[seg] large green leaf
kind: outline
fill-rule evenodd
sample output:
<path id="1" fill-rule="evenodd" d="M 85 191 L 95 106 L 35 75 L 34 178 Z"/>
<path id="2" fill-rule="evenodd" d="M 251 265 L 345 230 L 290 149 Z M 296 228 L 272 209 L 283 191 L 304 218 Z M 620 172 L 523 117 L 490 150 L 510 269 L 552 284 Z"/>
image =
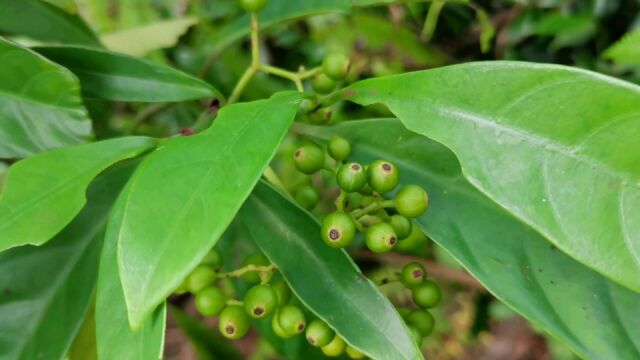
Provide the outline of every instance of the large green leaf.
<path id="1" fill-rule="evenodd" d="M 0 31 L 17 35 L 25 35 L 38 40 L 97 46 L 101 45 L 93 32 L 80 17 L 70 14 L 59 8 L 46 2 L 39 0 L 2 0 L 0 8 Z"/>
<path id="2" fill-rule="evenodd" d="M 110 232 L 117 231 L 119 223 L 110 221 L 101 255 L 96 298 L 96 329 L 98 358 L 102 360 L 121 360 L 162 359 L 166 321 L 166 306 L 163 302 L 153 313 L 151 319 L 147 320 L 135 333 L 129 326 L 127 309 L 117 263 L 117 238 L 110 235 Z M 112 217 L 119 218 L 131 187 L 127 185 L 118 198 L 112 212 Z"/>
<path id="3" fill-rule="evenodd" d="M 560 66 L 510 62 L 491 62 L 466 64 L 360 82 L 349 88 L 345 94 L 353 101 L 363 104 L 383 103 L 411 130 L 439 141 L 453 150 L 460 159 L 464 175 L 483 192 L 577 260 L 632 289 L 640 291 L 640 144 L 640 87 L 590 72 Z"/>
<path id="4" fill-rule="evenodd" d="M 79 82 L 71 72 L 26 49 L 0 38 L 0 110 L 0 158 L 20 158 L 29 156 L 39 152 L 80 143 L 91 136 L 91 123 L 81 101 Z"/>
<path id="5" fill-rule="evenodd" d="M 288 92 L 275 94 L 271 99 L 233 105 L 223 108 L 213 124 L 207 131 L 195 136 L 176 138 L 146 158 L 132 179 L 131 189 L 120 216 L 112 220 L 120 223 L 119 229 L 109 233 L 119 240 L 119 267 L 131 324 L 135 328 L 140 326 L 146 316 L 175 289 L 219 238 L 267 166 L 294 118 L 301 95 Z"/>
<path id="6" fill-rule="evenodd" d="M 117 101 L 163 102 L 192 100 L 212 96 L 218 92 L 206 82 L 164 65 L 152 63 L 142 59 L 98 49 L 74 46 L 56 46 L 54 47 L 39 47 L 34 50 L 72 71 L 81 81 L 83 93 L 87 96 Z"/>
<path id="7" fill-rule="evenodd" d="M 89 202 L 76 219 L 49 243 L 42 247 L 24 246 L 0 254 L 0 329 L 0 359 L 7 360 L 26 359 L 62 359 L 74 338 L 82 323 L 93 296 L 97 276 L 99 255 L 105 226 L 112 203 L 133 170 L 131 165 L 117 165 L 94 181 L 88 191 Z"/>
<path id="8" fill-rule="evenodd" d="M 406 327 L 393 306 L 359 270 L 344 251 L 333 249 L 325 245 L 320 238 L 320 226 L 312 216 L 288 200 L 268 185 L 260 182 L 240 212 L 240 219 L 246 231 L 269 259 L 279 270 L 295 294 L 309 309 L 326 322 L 350 344 L 374 359 L 421 359 L 422 355 L 410 335 Z"/>
<path id="9" fill-rule="evenodd" d="M 86 202 L 85 190 L 93 178 L 109 166 L 121 160 L 136 156 L 155 147 L 155 140 L 144 137 L 126 137 L 56 150 L 19 161 L 10 167 L 0 198 L 0 251 L 16 246 L 27 244 L 39 245 L 47 241 L 65 227 L 83 207 Z"/>
<path id="10" fill-rule="evenodd" d="M 611 281 L 554 248 L 548 241 L 472 186 L 462 175 L 460 166 L 454 154 L 442 145 L 421 135 L 407 131 L 398 120 L 369 120 L 349 122 L 335 127 L 314 128 L 305 126 L 301 131 L 327 141 L 334 135 L 346 136 L 353 142 L 354 153 L 351 159 L 365 163 L 378 159 L 388 159 L 399 166 L 402 182 L 419 184 L 428 190 L 430 198 L 430 209 L 418 221 L 429 236 L 445 248 L 457 259 L 497 297 L 551 334 L 569 345 L 581 356 L 592 359 L 636 359 L 640 357 L 640 316 L 640 295 Z"/>

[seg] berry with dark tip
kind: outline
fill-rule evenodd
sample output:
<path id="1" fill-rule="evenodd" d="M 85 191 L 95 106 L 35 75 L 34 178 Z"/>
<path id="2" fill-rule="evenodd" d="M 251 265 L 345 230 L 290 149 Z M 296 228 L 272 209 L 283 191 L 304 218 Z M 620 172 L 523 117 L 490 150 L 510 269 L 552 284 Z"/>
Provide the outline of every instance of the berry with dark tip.
<path id="1" fill-rule="evenodd" d="M 367 181 L 367 176 L 363 168 L 360 164 L 356 163 L 348 163 L 341 166 L 338 171 L 336 177 L 337 182 L 341 189 L 347 192 L 358 192 L 363 188 Z"/>
<path id="2" fill-rule="evenodd" d="M 220 314 L 218 327 L 221 334 L 227 338 L 232 339 L 238 339 L 247 334 L 250 326 L 250 320 L 242 306 L 236 305 L 225 307 Z"/>
<path id="3" fill-rule="evenodd" d="M 319 196 L 316 190 L 310 185 L 302 185 L 297 191 L 295 197 L 296 202 L 302 207 L 308 210 L 313 209 L 317 204 L 319 200 Z"/>
<path id="4" fill-rule="evenodd" d="M 422 308 L 427 309 L 435 307 L 440 301 L 442 297 L 442 293 L 440 288 L 434 281 L 427 280 L 412 288 L 412 296 L 415 304 Z"/>
<path id="5" fill-rule="evenodd" d="M 369 227 L 366 232 L 365 239 L 367 247 L 372 251 L 376 253 L 382 253 L 387 252 L 393 249 L 397 242 L 397 236 L 394 231 L 392 226 L 388 223 L 384 222 L 380 222 Z"/>
<path id="6" fill-rule="evenodd" d="M 328 94 L 332 92 L 336 87 L 336 83 L 333 79 L 322 73 L 320 73 L 313 78 L 311 84 L 314 91 L 319 94 Z"/>
<path id="7" fill-rule="evenodd" d="M 244 301 L 244 308 L 248 315 L 254 318 L 259 319 L 267 317 L 273 313 L 278 304 L 278 297 L 276 292 L 270 285 L 260 284 L 253 287 L 247 291 Z"/>
<path id="8" fill-rule="evenodd" d="M 340 336 L 336 334 L 330 343 L 322 347 L 321 349 L 324 355 L 330 357 L 337 357 L 341 355 L 345 351 L 346 347 L 346 343 L 344 341 Z"/>
<path id="9" fill-rule="evenodd" d="M 191 293 L 196 294 L 203 289 L 209 285 L 213 284 L 216 279 L 216 272 L 210 266 L 200 265 L 195 268 L 187 278 L 187 288 Z"/>
<path id="10" fill-rule="evenodd" d="M 323 225 L 321 231 L 321 237 L 326 244 L 334 248 L 343 248 L 349 245 L 355 237 L 356 231 L 354 220 L 348 215 L 343 212 L 334 212 L 326 217 L 323 222 Z"/>
<path id="11" fill-rule="evenodd" d="M 196 307 L 200 313 L 204 316 L 215 316 L 221 312 L 225 305 L 226 299 L 222 291 L 218 288 L 213 286 L 210 286 L 203 289 L 196 295 L 195 299 L 195 303 Z"/>
<path id="12" fill-rule="evenodd" d="M 328 152 L 332 158 L 338 161 L 344 161 L 350 156 L 351 152 L 351 146 L 349 142 L 343 137 L 335 136 L 330 141 L 328 147 Z"/>
<path id="13" fill-rule="evenodd" d="M 421 216 L 427 209 L 429 201 L 427 192 L 418 185 L 406 185 L 397 193 L 394 199 L 394 205 L 399 214 L 403 215 L 410 218 L 415 218 Z"/>
<path id="14" fill-rule="evenodd" d="M 333 53 L 326 56 L 323 62 L 322 67 L 324 73 L 330 78 L 337 81 L 343 80 L 347 75 L 349 70 L 350 64 L 348 57 L 346 55 L 339 53 Z"/>
<path id="15" fill-rule="evenodd" d="M 374 191 L 381 193 L 385 193 L 394 189 L 399 184 L 399 172 L 395 165 L 387 161 L 382 160 L 378 160 L 369 165 L 367 172 L 368 178 L 368 183 Z"/>
<path id="16" fill-rule="evenodd" d="M 306 174 L 312 174 L 318 171 L 323 168 L 325 159 L 324 151 L 316 145 L 308 144 L 304 145 L 296 150 L 294 156 L 294 162 L 297 169 L 302 172 Z"/>
<path id="17" fill-rule="evenodd" d="M 250 12 L 256 13 L 261 11 L 266 5 L 267 1 L 265 0 L 240 0 L 240 3 L 242 7 L 245 11 Z"/>
<path id="18" fill-rule="evenodd" d="M 322 347 L 330 343 L 334 337 L 335 333 L 326 323 L 318 319 L 314 319 L 308 326 L 306 332 L 306 337 L 309 343 L 314 346 L 318 347 Z"/>
<path id="19" fill-rule="evenodd" d="M 433 330 L 435 323 L 433 316 L 428 311 L 416 309 L 411 312 L 407 318 L 407 322 L 418 329 L 422 335 L 424 337 L 428 336 Z"/>
<path id="20" fill-rule="evenodd" d="M 291 335 L 295 335 L 301 333 L 305 330 L 306 326 L 306 321 L 305 316 L 302 310 L 298 307 L 294 305 L 285 305 L 278 311 L 277 315 L 278 319 L 277 320 L 280 326 L 285 333 Z"/>
<path id="21" fill-rule="evenodd" d="M 410 219 L 402 215 L 396 214 L 391 217 L 390 223 L 394 229 L 399 240 L 402 240 L 406 238 L 411 234 L 412 228 L 412 224 Z"/>
<path id="22" fill-rule="evenodd" d="M 425 268 L 419 263 L 415 262 L 411 262 L 404 266 L 401 272 L 401 279 L 402 283 L 408 287 L 412 287 L 421 284 L 426 278 L 427 274 Z"/>

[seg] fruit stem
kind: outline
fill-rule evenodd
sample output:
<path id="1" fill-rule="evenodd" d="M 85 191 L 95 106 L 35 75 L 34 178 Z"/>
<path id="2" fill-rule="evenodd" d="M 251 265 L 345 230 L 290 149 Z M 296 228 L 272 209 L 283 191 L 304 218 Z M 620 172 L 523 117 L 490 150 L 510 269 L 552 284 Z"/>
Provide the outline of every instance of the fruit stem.
<path id="1" fill-rule="evenodd" d="M 438 22 L 439 16 L 444 5 L 445 5 L 445 1 L 439 0 L 433 0 L 429 8 L 422 31 L 421 38 L 424 42 L 429 42 L 433 35 Z"/>
<path id="2" fill-rule="evenodd" d="M 347 194 L 345 191 L 341 190 L 338 196 L 335 201 L 335 204 L 337 211 L 341 212 L 344 211 L 344 205 Z"/>
<path id="3" fill-rule="evenodd" d="M 218 279 L 233 278 L 237 278 L 242 276 L 247 273 L 252 272 L 271 272 L 275 271 L 275 267 L 273 264 L 266 266 L 259 266 L 254 264 L 250 264 L 236 270 L 230 272 L 226 272 L 218 273 L 217 276 Z"/>
<path id="4" fill-rule="evenodd" d="M 364 208 L 355 210 L 349 214 L 356 219 L 358 219 L 365 215 L 366 215 L 383 208 L 389 208 L 394 207 L 393 200 L 385 200 L 381 201 L 377 201 L 369 205 Z"/>
<path id="5" fill-rule="evenodd" d="M 237 305 L 241 306 L 245 303 L 244 302 L 239 300 L 234 299 L 230 299 L 225 302 L 226 307 L 227 306 L 232 306 Z"/>

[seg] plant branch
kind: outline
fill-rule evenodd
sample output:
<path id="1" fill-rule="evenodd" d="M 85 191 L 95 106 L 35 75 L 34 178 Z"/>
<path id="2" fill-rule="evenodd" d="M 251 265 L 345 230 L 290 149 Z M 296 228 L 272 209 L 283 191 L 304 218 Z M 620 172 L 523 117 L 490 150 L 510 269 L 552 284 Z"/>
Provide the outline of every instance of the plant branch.
<path id="1" fill-rule="evenodd" d="M 217 276 L 218 279 L 233 278 L 237 278 L 242 276 L 247 273 L 252 272 L 257 272 L 266 273 L 275 271 L 275 265 L 260 266 L 253 264 L 248 265 L 233 271 L 229 272 L 218 273 Z"/>
<path id="2" fill-rule="evenodd" d="M 445 4 L 445 1 L 441 0 L 434 0 L 431 4 L 428 11 L 423 28 L 421 36 L 422 40 L 426 42 L 430 41 L 435 31 L 441 11 Z"/>

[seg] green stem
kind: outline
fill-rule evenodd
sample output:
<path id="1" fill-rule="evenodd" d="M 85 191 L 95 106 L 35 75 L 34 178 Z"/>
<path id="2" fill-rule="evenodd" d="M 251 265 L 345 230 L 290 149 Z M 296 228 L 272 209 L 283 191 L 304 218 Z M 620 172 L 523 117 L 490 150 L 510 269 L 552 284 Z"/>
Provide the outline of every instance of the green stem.
<path id="1" fill-rule="evenodd" d="M 237 305 L 241 306 L 245 303 L 244 302 L 239 300 L 234 299 L 230 299 L 225 302 L 226 307 L 227 306 L 232 306 Z"/>
<path id="2" fill-rule="evenodd" d="M 276 269 L 274 265 L 260 266 L 254 264 L 250 264 L 243 267 L 233 271 L 229 272 L 218 273 L 217 276 L 218 279 L 233 278 L 237 278 L 242 276 L 247 273 L 252 272 L 272 272 Z"/>
<path id="3" fill-rule="evenodd" d="M 433 35 L 438 22 L 439 16 L 441 11 L 445 4 L 445 1 L 439 0 L 433 0 L 429 8 L 428 13 L 426 18 L 421 36 L 422 40 L 426 42 L 430 41 Z"/>
<path id="4" fill-rule="evenodd" d="M 375 202 L 362 209 L 351 211 L 350 215 L 356 219 L 358 219 L 365 215 L 369 214 L 383 208 L 387 208 L 394 207 L 393 200 L 385 200 L 381 201 Z"/>
<path id="5" fill-rule="evenodd" d="M 338 196 L 335 201 L 335 204 L 337 211 L 341 212 L 344 211 L 344 205 L 347 194 L 345 191 L 341 190 Z"/>
<path id="6" fill-rule="evenodd" d="M 259 26 L 257 14 L 253 13 L 251 15 L 251 47 L 252 61 L 250 66 L 246 70 L 236 85 L 229 98 L 228 103 L 229 104 L 237 102 L 247 85 L 259 69 L 260 63 Z"/>

